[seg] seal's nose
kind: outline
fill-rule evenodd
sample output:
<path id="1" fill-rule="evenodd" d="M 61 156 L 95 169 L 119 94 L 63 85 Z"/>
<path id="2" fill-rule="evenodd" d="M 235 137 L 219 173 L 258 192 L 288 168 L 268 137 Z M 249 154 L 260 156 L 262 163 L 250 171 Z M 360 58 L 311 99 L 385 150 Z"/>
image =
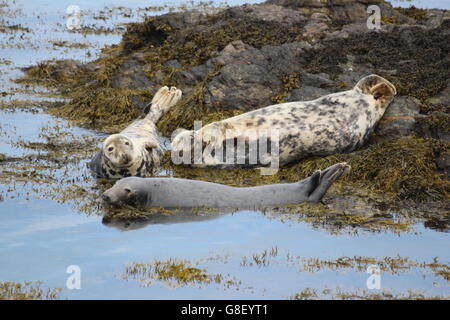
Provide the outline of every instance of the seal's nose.
<path id="1" fill-rule="evenodd" d="M 103 193 L 102 198 L 105 202 L 110 203 L 111 201 L 111 199 L 109 195 L 105 194 L 104 195 Z"/>

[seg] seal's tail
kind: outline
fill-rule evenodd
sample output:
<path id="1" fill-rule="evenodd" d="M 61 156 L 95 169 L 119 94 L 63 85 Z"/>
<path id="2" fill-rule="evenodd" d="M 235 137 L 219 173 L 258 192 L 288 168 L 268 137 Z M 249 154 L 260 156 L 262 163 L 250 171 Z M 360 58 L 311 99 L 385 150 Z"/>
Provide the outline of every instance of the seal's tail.
<path id="1" fill-rule="evenodd" d="M 345 163 L 338 163 L 329 167 L 322 171 L 318 170 L 310 176 L 309 190 L 307 190 L 308 202 L 319 202 L 323 197 L 326 193 L 330 186 L 338 179 L 343 175 L 349 172 L 351 167 Z"/>
<path id="2" fill-rule="evenodd" d="M 182 94 L 181 90 L 180 90 L 175 87 L 171 87 L 170 90 L 166 85 L 158 90 L 154 96 L 150 105 L 149 104 L 150 109 L 146 118 L 150 119 L 155 123 L 173 106 L 178 103 L 181 98 Z"/>

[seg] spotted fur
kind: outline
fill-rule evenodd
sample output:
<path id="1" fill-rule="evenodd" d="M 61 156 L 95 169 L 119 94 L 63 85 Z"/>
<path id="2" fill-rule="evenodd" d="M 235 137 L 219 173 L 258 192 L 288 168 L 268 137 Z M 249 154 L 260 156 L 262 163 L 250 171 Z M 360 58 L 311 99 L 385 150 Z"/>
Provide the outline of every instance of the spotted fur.
<path id="1" fill-rule="evenodd" d="M 182 152 L 189 149 L 188 144 L 194 144 L 188 137 L 208 137 L 208 131 L 218 132 L 214 138 L 203 140 L 203 149 L 212 144 L 225 146 L 227 141 L 225 134 L 227 129 L 241 130 L 252 129 L 277 129 L 279 133 L 279 164 L 281 165 L 310 156 L 324 156 L 336 153 L 350 152 L 364 144 L 376 125 L 383 115 L 388 105 L 396 94 L 396 89 L 388 80 L 376 75 L 370 75 L 360 80 L 352 90 L 331 94 L 312 101 L 283 103 L 266 107 L 207 125 L 196 131 L 184 130 L 174 137 L 172 143 L 172 152 Z M 203 162 L 200 166 L 217 166 L 217 161 L 208 157 L 203 156 Z M 238 133 L 230 139 L 235 139 L 239 137 Z M 261 165 L 258 161 L 257 165 Z"/>
<path id="2" fill-rule="evenodd" d="M 157 92 L 152 100 L 148 114 L 144 117 L 135 121 L 118 134 L 114 134 L 110 136 L 105 140 L 101 149 L 94 156 L 90 163 L 90 167 L 97 177 L 115 179 L 132 176 L 145 177 L 152 176 L 159 167 L 163 152 L 160 142 L 160 137 L 155 123 L 174 105 L 181 99 L 181 91 L 174 87 L 170 88 L 164 87 Z"/>

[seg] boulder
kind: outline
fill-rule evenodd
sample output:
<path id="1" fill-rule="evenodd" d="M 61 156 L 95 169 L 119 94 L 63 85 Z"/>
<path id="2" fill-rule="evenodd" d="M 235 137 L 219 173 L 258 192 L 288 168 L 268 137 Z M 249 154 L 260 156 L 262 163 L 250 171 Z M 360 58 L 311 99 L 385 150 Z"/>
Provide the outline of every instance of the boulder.
<path id="1" fill-rule="evenodd" d="M 419 100 L 415 98 L 406 96 L 397 96 L 389 106 L 381 120 L 379 122 L 375 132 L 373 139 L 375 142 L 379 142 L 397 138 L 413 134 L 416 122 L 416 117 L 419 113 L 421 104 Z"/>

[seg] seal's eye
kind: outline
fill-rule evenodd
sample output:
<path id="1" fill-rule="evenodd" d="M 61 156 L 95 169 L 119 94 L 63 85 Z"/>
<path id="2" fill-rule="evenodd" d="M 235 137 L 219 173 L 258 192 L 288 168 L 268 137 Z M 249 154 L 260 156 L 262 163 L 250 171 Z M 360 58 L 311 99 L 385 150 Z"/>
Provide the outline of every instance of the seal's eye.
<path id="1" fill-rule="evenodd" d="M 132 191 L 128 188 L 124 188 L 124 190 L 126 193 L 130 193 Z"/>
<path id="2" fill-rule="evenodd" d="M 114 147 L 109 147 L 107 150 L 111 152 L 112 151 L 114 150 Z"/>
<path id="3" fill-rule="evenodd" d="M 373 95 L 375 100 L 377 100 L 382 97 L 382 93 L 378 92 L 375 92 L 377 93 L 373 93 L 375 94 Z"/>
<path id="4" fill-rule="evenodd" d="M 129 142 L 125 142 L 125 145 L 129 145 Z"/>

